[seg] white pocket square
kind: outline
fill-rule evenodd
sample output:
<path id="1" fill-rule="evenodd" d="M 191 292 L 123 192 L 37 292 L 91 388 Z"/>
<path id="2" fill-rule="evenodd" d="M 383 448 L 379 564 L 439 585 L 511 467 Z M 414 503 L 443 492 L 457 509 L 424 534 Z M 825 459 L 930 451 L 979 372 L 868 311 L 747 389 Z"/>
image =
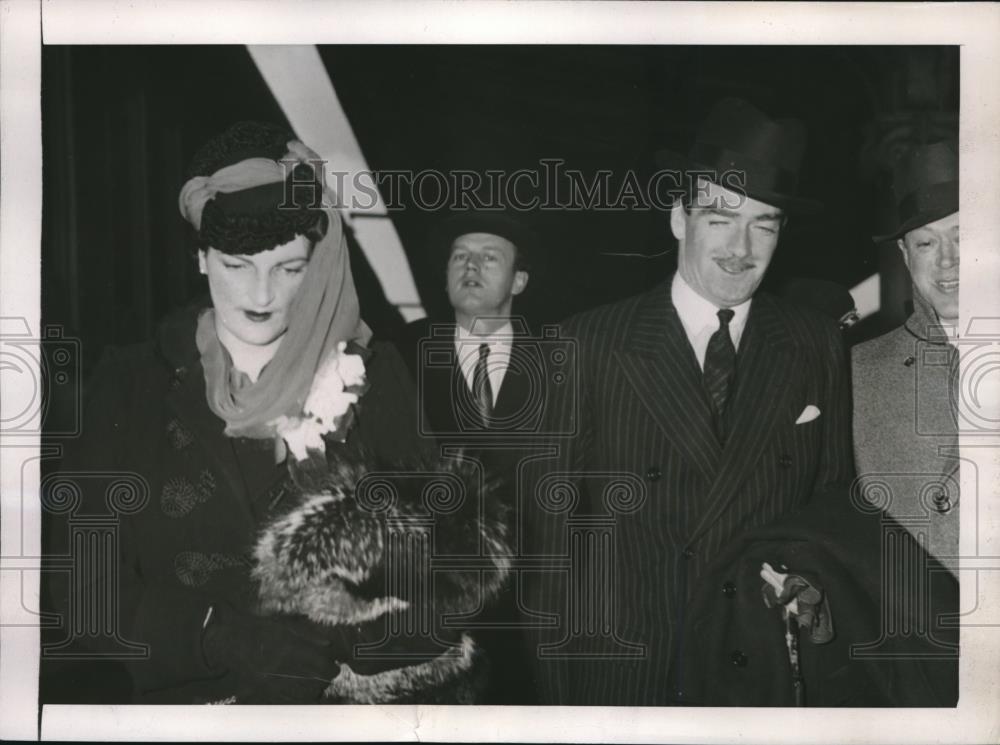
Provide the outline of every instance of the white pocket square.
<path id="1" fill-rule="evenodd" d="M 799 416 L 795 423 L 796 425 L 810 422 L 820 416 L 820 410 L 815 405 L 807 405 Z"/>

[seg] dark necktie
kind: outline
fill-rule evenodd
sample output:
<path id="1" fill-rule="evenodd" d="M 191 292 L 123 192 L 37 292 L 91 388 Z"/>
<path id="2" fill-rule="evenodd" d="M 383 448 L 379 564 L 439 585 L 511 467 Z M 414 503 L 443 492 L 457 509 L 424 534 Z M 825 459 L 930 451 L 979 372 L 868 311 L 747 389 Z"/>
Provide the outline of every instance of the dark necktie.
<path id="1" fill-rule="evenodd" d="M 488 365 L 489 345 L 484 343 L 479 346 L 479 353 L 473 376 L 473 394 L 483 427 L 488 427 L 493 411 L 493 395 L 488 373 Z"/>
<path id="2" fill-rule="evenodd" d="M 725 424 L 725 409 L 728 396 L 731 390 L 735 369 L 736 352 L 729 330 L 729 324 L 734 315 L 734 311 L 727 308 L 717 311 L 720 325 L 710 338 L 706 352 L 703 375 L 704 385 L 713 406 L 716 429 L 720 442 L 724 442 L 726 437 Z"/>

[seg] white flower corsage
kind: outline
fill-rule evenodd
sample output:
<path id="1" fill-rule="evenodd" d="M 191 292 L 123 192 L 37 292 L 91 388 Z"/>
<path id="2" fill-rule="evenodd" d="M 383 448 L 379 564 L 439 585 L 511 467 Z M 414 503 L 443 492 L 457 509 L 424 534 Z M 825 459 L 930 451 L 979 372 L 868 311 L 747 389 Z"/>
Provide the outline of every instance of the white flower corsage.
<path id="1" fill-rule="evenodd" d="M 293 456 L 301 462 L 307 458 L 311 449 L 325 454 L 324 435 L 328 435 L 341 442 L 345 439 L 352 420 L 352 407 L 364 392 L 366 385 L 364 361 L 360 355 L 346 353 L 346 342 L 341 341 L 337 347 L 320 365 L 314 378 L 301 416 L 283 416 L 273 421 L 277 432 L 285 441 Z"/>

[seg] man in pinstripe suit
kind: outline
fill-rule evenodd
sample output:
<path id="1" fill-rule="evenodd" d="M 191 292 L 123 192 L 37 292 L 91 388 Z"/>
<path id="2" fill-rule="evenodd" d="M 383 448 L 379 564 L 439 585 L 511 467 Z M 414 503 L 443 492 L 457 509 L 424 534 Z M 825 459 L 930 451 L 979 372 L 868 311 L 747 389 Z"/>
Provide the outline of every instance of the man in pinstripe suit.
<path id="1" fill-rule="evenodd" d="M 543 704 L 697 705 L 684 692 L 683 669 L 700 661 L 686 657 L 682 633 L 686 606 L 712 558 L 743 532 L 767 524 L 824 494 L 842 494 L 852 475 L 848 377 L 840 332 L 831 320 L 757 292 L 787 217 L 817 206 L 794 195 L 805 134 L 800 122 L 772 119 L 742 100 L 720 101 L 705 122 L 689 158 L 660 154 L 660 166 L 683 169 L 692 185 L 671 209 L 671 229 L 678 243 L 678 272 L 645 294 L 574 317 L 564 325 L 569 379 L 549 390 L 548 430 L 573 433 L 554 442 L 556 457 L 538 461 L 531 488 L 522 496 L 527 555 L 544 561 L 523 602 L 526 615 L 556 623 L 532 635 L 532 651 Z M 754 664 L 741 650 L 718 649 L 736 667 Z M 717 592 L 729 598 L 737 589 L 727 582 Z"/>

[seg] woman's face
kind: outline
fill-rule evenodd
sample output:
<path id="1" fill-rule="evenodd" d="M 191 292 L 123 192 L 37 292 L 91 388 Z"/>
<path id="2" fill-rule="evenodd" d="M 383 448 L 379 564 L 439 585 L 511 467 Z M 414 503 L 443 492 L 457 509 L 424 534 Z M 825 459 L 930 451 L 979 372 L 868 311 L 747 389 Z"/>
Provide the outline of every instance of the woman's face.
<path id="1" fill-rule="evenodd" d="M 199 252 L 200 271 L 207 276 L 212 300 L 218 321 L 239 340 L 252 345 L 268 345 L 285 333 L 289 324 L 289 308 L 303 281 L 312 246 L 306 237 L 299 235 L 290 242 L 253 255 L 225 254 L 213 248 Z"/>

